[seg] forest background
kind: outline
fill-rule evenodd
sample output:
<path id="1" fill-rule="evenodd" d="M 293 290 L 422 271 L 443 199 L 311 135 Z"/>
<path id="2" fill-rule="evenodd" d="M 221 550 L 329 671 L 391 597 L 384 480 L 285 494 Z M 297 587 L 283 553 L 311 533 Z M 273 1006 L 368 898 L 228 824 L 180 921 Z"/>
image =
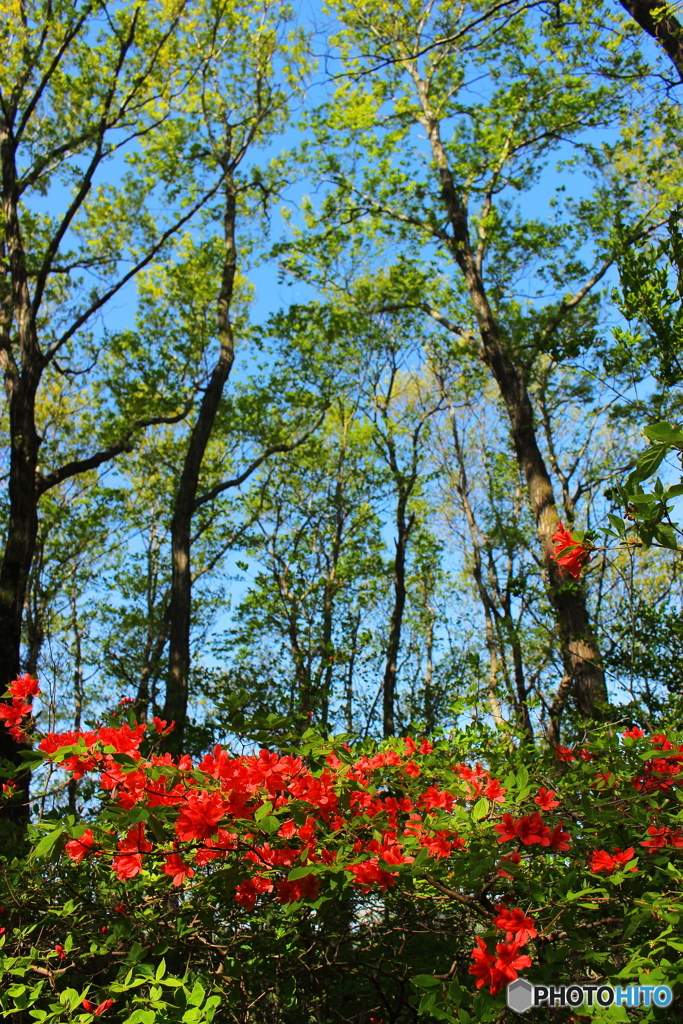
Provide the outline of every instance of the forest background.
<path id="1" fill-rule="evenodd" d="M 4 63 L 0 101 L 2 196 L 0 360 L 4 377 L 0 592 L 0 661 L 3 689 L 24 672 L 40 679 L 43 700 L 34 722 L 42 734 L 92 729 L 127 702 L 132 723 L 176 722 L 160 749 L 199 758 L 219 742 L 243 754 L 339 737 L 366 750 L 382 739 L 428 736 L 434 744 L 503 736 L 527 757 L 584 740 L 591 727 L 678 728 L 681 684 L 680 473 L 680 236 L 683 34 L 674 9 L 648 2 L 332 3 L 307 15 L 283 5 L 230 2 L 5 2 L 1 4 Z M 3 813 L 11 836 L 33 823 L 89 814 L 96 792 L 88 778 L 61 781 L 30 755 L 31 737 L 4 729 L 0 743 L 7 783 Z M 557 561 L 560 523 L 591 558 L 576 577 Z M 391 1021 L 418 1011 L 404 999 Z"/>

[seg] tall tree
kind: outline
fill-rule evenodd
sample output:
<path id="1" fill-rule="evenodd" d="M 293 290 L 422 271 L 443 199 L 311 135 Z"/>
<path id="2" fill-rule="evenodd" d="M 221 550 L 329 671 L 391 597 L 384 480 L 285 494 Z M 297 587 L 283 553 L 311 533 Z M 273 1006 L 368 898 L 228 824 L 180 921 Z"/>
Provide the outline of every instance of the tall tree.
<path id="1" fill-rule="evenodd" d="M 592 716 L 606 699 L 605 679 L 583 585 L 567 580 L 552 557 L 559 518 L 555 491 L 528 385 L 536 357 L 548 349 L 570 350 L 573 331 L 580 337 L 596 314 L 590 300 L 614 259 L 591 207 L 543 222 L 520 206 L 516 196 L 537 186 L 543 165 L 560 146 L 595 128 L 619 125 L 626 112 L 620 86 L 589 82 L 583 74 L 589 52 L 596 56 L 599 38 L 584 11 L 578 26 L 581 40 L 568 41 L 562 23 L 550 25 L 535 15 L 533 5 L 480 5 L 414 4 L 400 10 L 340 3 L 333 5 L 342 27 L 337 39 L 341 73 L 333 100 L 315 114 L 317 173 L 331 184 L 320 213 L 308 208 L 309 227 L 291 246 L 291 269 L 333 288 L 333 278 L 349 281 L 345 261 L 372 263 L 377 245 L 396 262 L 382 296 L 373 302 L 420 308 L 448 334 L 461 359 L 479 359 L 498 388 L 507 416 L 513 449 L 525 482 L 559 634 L 566 676 L 579 713 Z M 600 254 L 591 267 L 575 256 L 597 234 Z M 602 194 L 599 201 L 615 215 L 624 193 Z M 623 72 L 624 53 L 615 53 L 612 72 Z M 468 82 L 479 74 L 486 84 L 475 94 Z M 531 300 L 522 297 L 518 281 L 530 281 Z M 603 166 L 607 156 L 596 153 L 596 168 Z"/>
<path id="2" fill-rule="evenodd" d="M 251 163 L 253 152 L 286 123 L 290 94 L 299 90 L 303 68 L 302 36 L 295 32 L 287 42 L 282 38 L 288 23 L 287 9 L 266 3 L 258 6 L 208 3 L 199 7 L 188 63 L 200 65 L 191 92 L 200 121 L 189 125 L 193 145 L 200 148 L 206 165 L 219 173 L 221 209 L 213 212 L 222 221 L 222 253 L 217 269 L 214 343 L 216 350 L 188 440 L 173 504 L 171 528 L 171 553 L 172 563 L 169 617 L 169 662 L 164 715 L 178 723 L 168 745 L 180 749 L 187 710 L 190 659 L 192 518 L 200 506 L 237 482 L 233 479 L 213 486 L 209 493 L 199 493 L 203 462 L 235 357 L 234 303 L 240 251 L 238 224 L 240 214 L 247 215 L 248 206 L 267 201 L 271 189 L 262 171 Z M 277 444 L 273 451 L 289 447 Z M 205 357 L 211 359 L 208 348 Z"/>
<path id="3" fill-rule="evenodd" d="M 3 371 L 9 446 L 6 536 L 0 567 L 0 680 L 5 686 L 21 669 L 21 630 L 27 583 L 35 550 L 40 496 L 75 475 L 95 469 L 128 450 L 141 430 L 157 422 L 179 420 L 184 412 L 176 396 L 166 396 L 143 408 L 110 393 L 89 448 L 75 452 L 51 450 L 54 461 L 41 461 L 40 399 L 45 380 L 62 375 L 87 373 L 107 377 L 99 357 L 97 319 L 139 271 L 163 253 L 170 238 L 189 222 L 217 185 L 199 188 L 179 155 L 173 164 L 129 168 L 116 185 L 102 183 L 105 170 L 155 133 L 168 117 L 170 95 L 181 91 L 192 68 L 176 66 L 174 48 L 185 2 L 141 5 L 133 2 L 82 4 L 68 0 L 57 8 L 47 0 L 37 0 L 15 7 L 2 20 L 3 69 L 0 84 L 0 148 L 2 208 L 0 247 L 0 364 Z M 4 730 L 0 736 L 0 756 L 18 764 L 17 747 Z M 186 191 L 181 202 L 176 202 L 180 184 Z M 152 215 L 152 207 L 165 209 L 164 215 Z"/>

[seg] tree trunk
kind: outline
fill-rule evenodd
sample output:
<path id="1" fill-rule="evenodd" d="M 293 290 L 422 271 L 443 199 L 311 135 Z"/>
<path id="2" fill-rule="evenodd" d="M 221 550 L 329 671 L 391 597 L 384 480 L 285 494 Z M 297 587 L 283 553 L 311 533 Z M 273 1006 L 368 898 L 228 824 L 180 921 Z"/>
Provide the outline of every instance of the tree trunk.
<path id="1" fill-rule="evenodd" d="M 235 226 L 236 222 L 236 194 L 228 153 L 224 162 L 225 187 L 224 239 L 226 252 L 217 304 L 219 354 L 203 396 L 198 415 L 191 433 L 176 496 L 171 528 L 172 570 L 169 618 L 169 668 L 163 717 L 176 722 L 176 729 L 166 740 L 166 749 L 181 752 L 187 715 L 190 660 L 191 598 L 191 527 L 202 464 L 224 389 L 234 361 L 234 341 L 230 314 L 236 268 Z"/>
<path id="2" fill-rule="evenodd" d="M 658 0 L 620 0 L 621 5 L 631 16 L 645 32 L 658 41 L 670 58 L 678 72 L 679 77 L 683 82 L 683 27 L 674 15 L 665 11 L 665 4 Z M 661 16 L 654 16 L 657 11 L 661 12 Z"/>
<path id="3" fill-rule="evenodd" d="M 405 582 L 407 547 L 409 537 L 415 521 L 414 513 L 406 519 L 406 497 L 400 494 L 397 507 L 396 522 L 397 533 L 393 580 L 394 600 L 391 614 L 382 691 L 383 701 L 383 737 L 388 738 L 395 735 L 395 698 L 397 682 L 397 666 L 406 596 L 406 586 Z"/>
<path id="4" fill-rule="evenodd" d="M 8 261 L 10 284 L 5 277 L 2 293 L 2 333 L 0 337 L 0 362 L 9 409 L 10 465 L 8 493 L 9 509 L 6 542 L 0 569 L 0 693 L 19 675 L 23 613 L 29 576 L 38 532 L 38 514 L 37 467 L 40 442 L 35 423 L 35 398 L 43 367 L 32 307 L 24 252 L 17 210 L 18 198 L 14 140 L 8 126 L 3 124 L 0 128 L 0 158 L 2 166 L 3 215 L 5 234 L 3 249 Z M 24 770 L 15 780 L 20 791 L 15 800 L 5 803 L 1 813 L 15 823 L 28 819 L 28 792 L 30 773 Z M 18 767 L 22 762 L 19 751 L 26 748 L 24 744 L 17 744 L 4 726 L 0 731 L 0 756 Z M 18 346 L 21 353 L 21 368 L 17 364 L 12 352 L 12 323 L 16 324 Z"/>
<path id="5" fill-rule="evenodd" d="M 471 247 L 466 208 L 456 190 L 446 153 L 442 145 L 438 122 L 423 99 L 424 121 L 441 181 L 441 193 L 451 228 L 451 249 L 464 278 L 477 321 L 482 344 L 482 357 L 495 379 L 508 414 L 517 461 L 525 479 L 530 502 L 545 560 L 549 592 L 560 634 L 561 651 L 565 669 L 571 678 L 574 700 L 578 711 L 585 716 L 596 716 L 599 703 L 607 701 L 606 685 L 598 648 L 591 629 L 583 586 L 567 579 L 551 556 L 554 550 L 552 539 L 559 521 L 551 480 L 537 441 L 533 413 L 523 370 L 512 363 L 504 348 L 499 326 L 489 305 L 478 259 Z"/>

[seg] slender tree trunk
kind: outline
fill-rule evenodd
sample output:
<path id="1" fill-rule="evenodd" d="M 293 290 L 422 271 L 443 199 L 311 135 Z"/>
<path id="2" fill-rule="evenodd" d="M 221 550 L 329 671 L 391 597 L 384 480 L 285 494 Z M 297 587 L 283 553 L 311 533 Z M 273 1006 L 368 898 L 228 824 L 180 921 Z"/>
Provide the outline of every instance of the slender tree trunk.
<path id="1" fill-rule="evenodd" d="M 236 223 L 236 190 L 228 161 L 229 152 L 224 163 L 225 187 L 224 239 L 226 252 L 217 306 L 219 353 L 201 403 L 198 415 L 192 430 L 176 494 L 171 529 L 172 571 L 169 617 L 169 668 L 163 718 L 176 721 L 176 729 L 167 739 L 166 748 L 178 752 L 182 749 L 187 714 L 190 655 L 191 602 L 191 527 L 202 463 L 221 400 L 234 360 L 234 343 L 230 309 L 233 296 L 236 267 L 235 227 Z"/>
<path id="2" fill-rule="evenodd" d="M 81 626 L 78 619 L 77 599 L 73 593 L 70 597 L 72 627 L 74 635 L 74 674 L 73 678 L 74 686 L 73 692 L 74 696 L 74 731 L 80 731 L 82 722 L 82 715 L 84 699 L 82 653 L 82 641 Z M 77 811 L 77 801 L 78 783 L 73 777 L 68 784 L 68 790 L 69 812 L 75 815 Z"/>
<path id="3" fill-rule="evenodd" d="M 433 667 L 434 629 L 436 617 L 434 610 L 427 600 L 425 601 L 428 617 L 426 644 L 426 665 L 424 689 L 424 701 L 425 729 L 428 734 L 434 733 L 435 721 Z"/>
<path id="4" fill-rule="evenodd" d="M 390 621 L 383 681 L 383 738 L 392 737 L 395 733 L 395 699 L 397 684 L 397 664 L 401 638 L 402 625 L 406 599 L 406 562 L 408 541 L 415 521 L 414 513 L 406 517 L 406 497 L 400 494 L 397 506 L 396 521 L 397 535 L 393 579 L 394 598 Z"/>
<path id="5" fill-rule="evenodd" d="M 3 123 L 0 127 L 0 151 L 4 230 L 3 250 L 9 265 L 9 273 L 2 282 L 2 320 L 0 340 L 0 361 L 9 409 L 10 461 L 8 494 L 9 510 L 6 540 L 0 571 L 0 686 L 4 692 L 10 682 L 19 675 L 23 615 L 29 577 L 38 531 L 38 512 L 37 470 L 40 442 L 35 423 L 35 398 L 43 367 L 31 301 L 26 264 L 18 215 L 18 196 L 14 140 L 9 126 Z M 20 791 L 15 801 L 3 804 L 2 815 L 19 824 L 28 818 L 30 773 L 24 770 L 15 780 Z M 26 746 L 15 742 L 3 726 L 0 730 L 0 756 L 16 766 L 21 764 L 20 751 Z M 13 355 L 11 334 L 13 323 L 16 327 L 18 344 L 21 354 L 21 368 L 17 364 Z"/>
<path id="6" fill-rule="evenodd" d="M 597 643 L 591 629 L 583 586 L 567 579 L 551 556 L 554 550 L 552 539 L 559 521 L 551 480 L 537 441 L 533 411 L 522 368 L 514 365 L 506 353 L 498 323 L 490 308 L 481 272 L 481 259 L 471 248 L 466 208 L 457 191 L 440 135 L 439 122 L 430 111 L 423 83 L 418 83 L 424 112 L 423 123 L 427 131 L 440 178 L 442 199 L 448 215 L 451 231 L 451 250 L 463 275 L 478 325 L 482 344 L 482 357 L 496 381 L 508 415 L 516 457 L 526 482 L 530 503 L 544 555 L 550 596 L 559 628 L 563 662 L 572 682 L 574 700 L 578 711 L 585 716 L 596 716 L 599 703 L 607 701 L 605 680 Z"/>

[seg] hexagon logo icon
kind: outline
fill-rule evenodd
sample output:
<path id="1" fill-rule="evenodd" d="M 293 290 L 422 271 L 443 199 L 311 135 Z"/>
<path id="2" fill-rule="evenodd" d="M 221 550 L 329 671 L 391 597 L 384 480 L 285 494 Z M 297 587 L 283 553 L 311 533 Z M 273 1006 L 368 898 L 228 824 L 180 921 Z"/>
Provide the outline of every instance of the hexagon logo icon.
<path id="1" fill-rule="evenodd" d="M 507 1007 L 520 1014 L 529 1010 L 533 1005 L 533 986 L 526 980 L 519 978 L 507 985 Z"/>

